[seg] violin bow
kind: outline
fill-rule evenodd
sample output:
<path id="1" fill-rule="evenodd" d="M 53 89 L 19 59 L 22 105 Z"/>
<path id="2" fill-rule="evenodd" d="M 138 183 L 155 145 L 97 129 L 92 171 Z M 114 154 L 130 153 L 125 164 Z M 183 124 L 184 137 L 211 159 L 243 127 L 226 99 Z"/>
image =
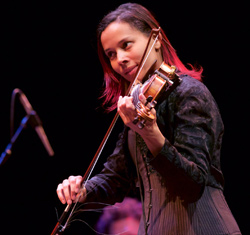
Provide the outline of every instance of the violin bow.
<path id="1" fill-rule="evenodd" d="M 117 120 L 118 120 L 119 114 L 117 111 L 104 137 L 95 154 L 84 175 L 82 179 L 82 187 L 79 193 L 72 209 L 71 209 L 72 205 L 72 204 L 66 206 L 66 207 L 58 221 L 55 226 L 51 234 L 51 235 L 55 235 L 62 234 L 66 228 L 69 221 L 74 211 L 74 210 L 82 195 L 82 191 L 83 191 L 85 185 L 89 179 L 97 162 L 108 139 L 115 125 Z M 145 49 L 141 60 L 138 67 L 134 80 L 130 84 L 126 93 L 126 96 L 129 96 L 133 88 L 137 83 L 138 85 L 138 81 L 137 81 L 143 67 L 144 67 L 145 63 L 157 40 L 160 32 L 160 27 L 157 29 L 152 29 Z M 156 37 L 148 52 L 148 48 L 150 44 L 153 35 L 156 35 Z M 71 211 L 64 225 L 63 227 L 62 224 L 66 218 L 66 217 L 70 210 L 71 210 Z"/>

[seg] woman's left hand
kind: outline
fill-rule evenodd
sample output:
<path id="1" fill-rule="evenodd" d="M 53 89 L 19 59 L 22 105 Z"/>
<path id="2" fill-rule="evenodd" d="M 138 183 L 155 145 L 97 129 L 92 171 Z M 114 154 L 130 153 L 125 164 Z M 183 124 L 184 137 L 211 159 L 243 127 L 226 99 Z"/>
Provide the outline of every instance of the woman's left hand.
<path id="1" fill-rule="evenodd" d="M 145 125 L 146 127 L 141 129 L 137 126 L 139 125 L 133 123 L 134 120 L 137 116 L 137 112 L 135 107 L 133 103 L 133 97 L 127 97 L 129 96 L 121 97 L 120 95 L 118 102 L 117 107 L 119 114 L 121 117 L 125 125 L 126 125 L 132 129 L 142 135 L 146 132 L 148 128 L 151 128 L 151 126 L 156 124 L 156 113 L 155 109 L 151 109 L 151 114 L 153 114 L 154 118 L 154 120 L 152 121 L 147 121 Z M 140 100 L 142 104 L 145 104 L 146 103 L 146 99 L 144 95 L 142 94 L 139 95 L 139 100 Z"/>
<path id="2" fill-rule="evenodd" d="M 137 112 L 135 107 L 133 103 L 133 98 L 131 97 L 126 96 L 124 97 L 119 97 L 118 103 L 117 106 L 118 111 L 125 125 L 126 125 L 139 134 L 144 140 L 148 148 L 154 157 L 155 156 L 161 151 L 161 150 L 165 142 L 165 138 L 161 132 L 157 124 L 156 119 L 156 111 L 153 107 L 150 112 L 154 117 L 155 118 L 151 121 L 146 121 L 145 125 L 143 128 L 139 128 L 138 124 L 133 123 L 134 120 L 137 116 Z M 139 99 L 144 105 L 146 101 L 146 97 L 142 94 L 139 95 Z"/>

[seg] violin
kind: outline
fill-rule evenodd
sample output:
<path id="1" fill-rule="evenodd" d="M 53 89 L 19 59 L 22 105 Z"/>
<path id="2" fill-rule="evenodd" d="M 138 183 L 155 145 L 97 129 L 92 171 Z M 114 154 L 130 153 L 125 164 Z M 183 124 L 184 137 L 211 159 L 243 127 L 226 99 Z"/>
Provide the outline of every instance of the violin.
<path id="1" fill-rule="evenodd" d="M 181 81 L 179 77 L 175 72 L 177 67 L 173 66 L 170 66 L 163 62 L 158 70 L 155 70 L 148 80 L 142 85 L 141 83 L 137 84 L 133 89 L 131 94 L 133 98 L 137 113 L 137 117 L 134 119 L 133 123 L 138 125 L 141 130 L 145 125 L 146 121 L 153 121 L 154 117 L 150 111 L 154 108 L 157 103 L 158 98 L 162 96 L 163 92 L 166 95 L 170 93 L 170 91 L 174 89 Z M 141 92 L 146 98 L 146 103 L 142 104 L 137 98 Z"/>
<path id="2" fill-rule="evenodd" d="M 164 62 L 161 64 L 160 68 L 156 69 L 155 71 L 151 71 L 154 66 L 156 62 L 156 60 L 146 74 L 145 77 L 149 77 L 143 84 L 137 79 L 154 45 L 158 38 L 160 32 L 160 28 L 156 29 L 152 29 L 147 45 L 137 70 L 134 80 L 130 85 L 126 94 L 126 96 L 132 96 L 135 107 L 136 107 L 137 115 L 133 122 L 135 124 L 142 129 L 147 121 L 153 121 L 154 117 L 150 111 L 154 108 L 157 103 L 158 99 L 163 96 L 168 96 L 173 89 L 182 81 L 176 73 L 175 74 L 176 69 L 174 66 L 170 66 Z M 119 116 L 118 112 L 117 112 L 102 141 L 96 153 L 84 175 L 82 179 L 82 187 L 76 199 L 76 202 L 71 210 L 72 203 L 71 205 L 67 205 L 63 213 L 59 219 L 51 234 L 52 235 L 62 234 L 64 232 L 78 202 L 83 195 L 83 191 L 88 180 L 100 156 L 102 150 L 108 139 Z M 144 104 L 141 103 L 138 97 L 141 92 L 146 98 L 146 103 Z M 149 49 L 149 46 L 154 35 L 155 37 L 153 43 Z M 66 222 L 63 226 L 62 224 L 66 218 Z M 69 214 L 67 219 L 68 212 Z"/>

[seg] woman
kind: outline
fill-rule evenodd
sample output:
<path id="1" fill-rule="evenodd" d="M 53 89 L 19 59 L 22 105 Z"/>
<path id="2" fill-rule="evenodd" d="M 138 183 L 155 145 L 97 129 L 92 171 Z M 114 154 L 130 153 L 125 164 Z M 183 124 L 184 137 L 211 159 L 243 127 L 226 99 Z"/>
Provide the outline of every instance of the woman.
<path id="1" fill-rule="evenodd" d="M 148 68 L 158 69 L 163 61 L 167 64 L 175 66 L 182 81 L 167 97 L 159 102 L 151 111 L 155 118 L 151 122 L 147 121 L 144 128 L 140 128 L 134 121 L 137 115 L 133 97 L 125 96 L 129 83 L 133 81 L 139 64 L 148 41 L 151 30 L 159 28 L 159 24 L 147 9 L 137 4 L 128 3 L 122 5 L 104 17 L 98 28 L 98 49 L 99 57 L 103 67 L 106 85 L 104 93 L 104 106 L 109 110 L 117 109 L 125 125 L 124 131 L 120 134 L 115 150 L 104 165 L 103 171 L 89 180 L 85 186 L 85 194 L 81 198 L 81 202 L 95 201 L 109 203 L 121 202 L 128 193 L 139 183 L 141 192 L 141 198 L 143 205 L 143 214 L 140 224 L 138 234 L 200 234 L 241 234 L 237 224 L 225 200 L 223 193 L 223 187 L 224 181 L 220 166 L 220 153 L 222 137 L 224 128 L 218 108 L 211 94 L 201 81 L 202 69 L 191 68 L 187 69 L 179 59 L 163 31 L 161 30 L 155 42 L 147 60 L 138 78 L 139 82 L 143 80 Z M 71 176 L 58 185 L 57 194 L 62 203 L 71 204 L 76 199 L 82 180 L 82 176 Z M 139 98 L 142 103 L 146 102 L 144 95 L 140 94 Z"/>

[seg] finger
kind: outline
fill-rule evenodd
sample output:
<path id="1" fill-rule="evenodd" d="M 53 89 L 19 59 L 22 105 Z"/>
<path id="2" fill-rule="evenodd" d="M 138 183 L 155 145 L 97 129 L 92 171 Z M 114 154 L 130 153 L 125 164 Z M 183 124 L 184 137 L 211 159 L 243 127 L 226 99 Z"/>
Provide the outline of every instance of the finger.
<path id="1" fill-rule="evenodd" d="M 69 180 L 65 179 L 67 180 L 64 180 L 62 184 L 64 196 L 67 203 L 70 204 L 72 203 L 71 196 L 70 187 Z"/>
<path id="2" fill-rule="evenodd" d="M 127 106 L 131 108 L 131 106 L 134 110 L 133 97 L 127 97 L 125 98 L 126 104 Z"/>
<path id="3" fill-rule="evenodd" d="M 70 196 L 72 200 L 75 200 L 76 194 L 76 189 L 75 191 L 76 187 L 76 178 L 74 176 L 70 176 L 68 180 L 69 180 L 70 190 Z"/>
<path id="4" fill-rule="evenodd" d="M 78 193 L 82 185 L 82 176 L 76 176 L 76 185 L 75 192 Z"/>
<path id="5" fill-rule="evenodd" d="M 135 112 L 135 107 L 133 103 L 133 97 L 124 97 L 121 102 L 119 107 L 121 111 L 125 114 L 129 116 L 130 115 L 132 114 L 133 116 Z"/>
<path id="6" fill-rule="evenodd" d="M 140 93 L 139 95 L 139 99 L 143 105 L 144 104 L 145 104 L 147 100 L 146 99 L 146 98 L 143 93 Z"/>
<path id="7" fill-rule="evenodd" d="M 80 193 L 79 197 L 80 195 L 79 201 L 83 203 L 85 200 L 87 195 L 87 191 L 85 187 L 84 186 L 80 192 Z"/>
<path id="8" fill-rule="evenodd" d="M 119 96 L 118 100 L 118 104 L 122 99 L 124 97 L 120 96 Z"/>
<path id="9" fill-rule="evenodd" d="M 139 93 L 139 98 L 142 104 L 146 104 L 147 100 L 145 96 L 144 96 L 142 92 L 140 95 Z M 155 116 L 156 112 L 154 108 L 151 108 L 150 112 Z"/>
<path id="10" fill-rule="evenodd" d="M 62 204 L 65 204 L 66 202 L 65 196 L 64 196 L 62 184 L 59 184 L 57 188 L 57 193 L 58 197 Z"/>

